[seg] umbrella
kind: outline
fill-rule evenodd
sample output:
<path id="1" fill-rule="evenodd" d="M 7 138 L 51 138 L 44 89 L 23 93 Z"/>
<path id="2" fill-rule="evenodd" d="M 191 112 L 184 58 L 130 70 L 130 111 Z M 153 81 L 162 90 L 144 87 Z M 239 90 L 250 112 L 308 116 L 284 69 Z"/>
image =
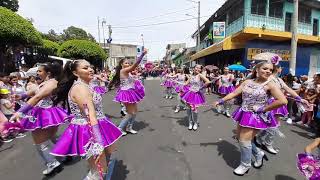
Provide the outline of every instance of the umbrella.
<path id="1" fill-rule="evenodd" d="M 253 59 L 256 60 L 262 60 L 267 61 L 271 60 L 276 57 L 278 61 L 280 61 L 283 59 L 278 55 L 274 53 L 266 52 L 265 53 L 261 53 L 254 56 Z"/>
<path id="2" fill-rule="evenodd" d="M 241 65 L 235 64 L 231 65 L 227 67 L 231 70 L 238 71 L 246 71 L 247 69 L 247 68 Z"/>
<path id="3" fill-rule="evenodd" d="M 219 69 L 219 68 L 213 65 L 208 65 L 204 67 L 206 68 L 206 69 L 210 71 Z"/>

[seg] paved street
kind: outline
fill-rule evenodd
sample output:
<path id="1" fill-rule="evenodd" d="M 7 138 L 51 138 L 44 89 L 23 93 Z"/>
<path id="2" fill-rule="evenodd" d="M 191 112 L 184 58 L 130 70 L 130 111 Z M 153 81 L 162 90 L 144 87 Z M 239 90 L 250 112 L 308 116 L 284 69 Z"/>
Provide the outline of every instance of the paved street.
<path id="1" fill-rule="evenodd" d="M 304 179 L 298 172 L 295 163 L 295 157 L 296 153 L 301 152 L 306 144 L 312 141 L 305 129 L 293 125 L 289 126 L 283 123 L 281 130 L 286 135 L 286 139 L 279 139 L 275 145 L 280 148 L 280 153 L 276 156 L 268 154 L 269 160 L 261 170 L 251 169 L 248 175 L 241 177 L 237 177 L 232 174 L 233 169 L 239 164 L 240 158 L 240 154 L 237 142 L 232 138 L 234 126 L 232 120 L 217 114 L 208 107 L 201 107 L 199 117 L 200 127 L 197 132 L 187 130 L 186 123 L 186 112 L 181 112 L 176 115 L 173 111 L 173 105 L 177 102 L 174 100 L 167 100 L 162 97 L 162 89 L 158 80 L 148 80 L 146 84 L 147 95 L 144 101 L 140 105 L 140 110 L 137 116 L 137 121 L 135 129 L 139 130 L 139 135 L 129 135 L 121 139 L 118 144 L 118 151 L 113 155 L 116 159 L 112 180 L 230 180 L 237 179 L 260 180 L 287 180 Z M 42 168 L 39 162 L 39 158 L 33 146 L 30 134 L 26 138 L 18 139 L 11 143 L 6 143 L 0 147 L 0 174 L 1 180 L 16 180 L 20 179 L 29 180 L 35 180 L 42 179 L 41 172 Z M 80 160 L 65 166 L 62 172 L 51 178 L 46 179 L 59 180 L 79 180 L 84 177 L 87 172 L 86 161 Z M 119 113 L 120 105 L 111 101 L 113 97 L 112 93 L 106 96 L 105 101 L 105 112 L 118 124 L 121 118 Z M 215 95 L 207 98 L 210 103 L 217 97 Z"/>

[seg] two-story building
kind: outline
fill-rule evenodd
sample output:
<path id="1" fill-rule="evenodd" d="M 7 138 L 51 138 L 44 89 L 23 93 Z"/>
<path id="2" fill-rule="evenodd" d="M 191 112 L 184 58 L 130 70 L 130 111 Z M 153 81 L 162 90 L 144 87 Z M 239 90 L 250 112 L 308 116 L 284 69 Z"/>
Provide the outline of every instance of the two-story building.
<path id="1" fill-rule="evenodd" d="M 238 62 L 248 67 L 253 56 L 261 52 L 273 52 L 279 54 L 283 60 L 280 64 L 284 67 L 284 73 L 289 72 L 289 62 L 291 58 L 291 25 L 294 8 L 292 0 L 227 0 L 201 27 L 200 37 L 201 41 L 201 50 L 192 56 L 191 59 L 205 65 L 214 64 L 220 67 Z M 316 0 L 299 0 L 298 35 L 298 43 L 296 69 L 296 75 L 308 74 L 311 75 L 316 72 L 320 72 L 320 41 L 319 32 L 320 26 L 319 22 L 320 18 L 320 2 Z M 213 22 L 225 22 L 225 38 L 212 38 Z M 192 36 L 197 37 L 196 33 Z"/>

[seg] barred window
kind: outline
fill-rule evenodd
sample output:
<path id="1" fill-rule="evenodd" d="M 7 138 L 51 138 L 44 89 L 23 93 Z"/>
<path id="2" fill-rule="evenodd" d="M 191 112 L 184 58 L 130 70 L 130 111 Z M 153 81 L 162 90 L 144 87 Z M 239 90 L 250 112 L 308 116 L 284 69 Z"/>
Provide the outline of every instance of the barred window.
<path id="1" fill-rule="evenodd" d="M 267 1 L 265 0 L 252 0 L 251 10 L 251 14 L 264 15 L 265 17 L 266 13 L 266 9 Z"/>
<path id="2" fill-rule="evenodd" d="M 299 3 L 298 19 L 298 21 L 304 23 L 311 24 L 311 8 L 306 6 L 300 5 Z"/>
<path id="3" fill-rule="evenodd" d="M 279 18 L 283 18 L 283 4 L 285 4 L 281 1 L 277 0 L 269 0 L 269 16 L 272 17 Z"/>
<path id="4" fill-rule="evenodd" d="M 240 1 L 236 3 L 238 4 L 233 5 L 229 11 L 228 16 L 229 16 L 228 23 L 229 24 L 230 24 L 235 21 L 239 19 L 239 18 L 243 16 L 244 12 L 244 4 L 243 0 L 238 0 Z"/>

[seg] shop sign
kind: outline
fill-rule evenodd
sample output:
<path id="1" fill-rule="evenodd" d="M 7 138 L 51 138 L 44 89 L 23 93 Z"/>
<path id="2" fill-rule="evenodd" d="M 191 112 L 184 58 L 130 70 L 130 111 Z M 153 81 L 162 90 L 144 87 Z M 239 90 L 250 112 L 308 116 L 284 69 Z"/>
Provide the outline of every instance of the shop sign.
<path id="1" fill-rule="evenodd" d="M 247 53 L 247 59 L 249 60 L 253 60 L 253 57 L 258 54 L 267 52 L 274 53 L 278 55 L 282 58 L 282 61 L 289 61 L 291 58 L 291 51 L 289 50 L 274 49 L 270 49 L 254 48 L 248 48 Z"/>

